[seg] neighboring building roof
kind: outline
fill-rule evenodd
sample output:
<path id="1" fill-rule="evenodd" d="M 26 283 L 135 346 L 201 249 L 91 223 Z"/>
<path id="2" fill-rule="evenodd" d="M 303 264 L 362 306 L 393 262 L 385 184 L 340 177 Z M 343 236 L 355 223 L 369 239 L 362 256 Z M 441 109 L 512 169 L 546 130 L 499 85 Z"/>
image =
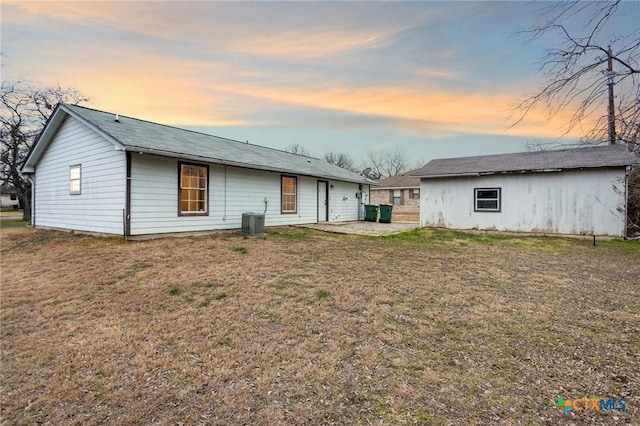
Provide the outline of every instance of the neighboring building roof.
<path id="1" fill-rule="evenodd" d="M 490 174 L 507 173 L 545 172 L 575 169 L 613 167 L 622 167 L 637 164 L 639 159 L 622 145 L 614 145 L 612 146 L 599 146 L 559 150 L 541 151 L 495 155 L 439 159 L 433 160 L 411 174 L 416 177 L 430 178 L 463 176 L 472 176 Z"/>
<path id="2" fill-rule="evenodd" d="M 393 189 L 408 188 L 419 188 L 420 184 L 420 179 L 411 175 L 417 170 L 413 170 L 401 174 L 396 176 L 389 177 L 378 181 L 378 186 L 374 189 L 388 189 L 395 188 Z"/>
<path id="3" fill-rule="evenodd" d="M 247 143 L 196 132 L 124 116 L 119 116 L 117 122 L 115 114 L 73 105 L 61 104 L 55 110 L 33 148 L 23 168 L 23 173 L 34 173 L 35 166 L 59 127 L 67 116 L 71 116 L 84 123 L 113 143 L 117 149 L 133 152 L 137 152 L 246 168 L 279 172 L 303 175 L 368 184 L 373 183 L 364 177 L 329 163 L 323 159 L 313 158 Z"/>

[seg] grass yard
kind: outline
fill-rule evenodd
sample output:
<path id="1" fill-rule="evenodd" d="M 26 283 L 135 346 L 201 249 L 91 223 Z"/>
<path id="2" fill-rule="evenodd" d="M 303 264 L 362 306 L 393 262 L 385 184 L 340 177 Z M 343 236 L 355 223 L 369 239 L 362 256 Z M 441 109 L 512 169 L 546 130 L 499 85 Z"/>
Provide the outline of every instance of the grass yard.
<path id="1" fill-rule="evenodd" d="M 419 230 L 384 238 L 345 236 L 294 228 L 270 229 L 267 238 L 257 239 L 226 234 L 136 242 L 3 225 L 1 236 L 1 327 L 0 400 L 3 424 L 226 424 L 298 425 L 323 424 L 432 424 L 436 425 L 589 424 L 640 424 L 640 242 L 597 242 L 581 239 L 476 235 L 453 231 Z M 625 398 L 627 411 L 572 411 L 565 415 L 553 406 L 557 398 Z"/>

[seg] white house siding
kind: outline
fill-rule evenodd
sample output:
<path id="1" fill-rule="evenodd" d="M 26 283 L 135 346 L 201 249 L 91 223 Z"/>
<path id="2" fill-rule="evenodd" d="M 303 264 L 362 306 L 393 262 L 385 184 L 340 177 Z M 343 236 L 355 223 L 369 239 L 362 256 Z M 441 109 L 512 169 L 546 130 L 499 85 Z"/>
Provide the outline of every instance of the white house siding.
<path id="1" fill-rule="evenodd" d="M 421 179 L 421 226 L 426 227 L 442 227 L 458 229 L 488 229 L 508 231 L 541 232 L 555 233 L 624 236 L 626 219 L 625 205 L 626 199 L 625 168 L 541 173 L 493 175 L 489 176 L 430 179 Z M 501 187 L 501 212 L 474 212 L 474 188 L 488 188 Z"/>
<path id="2" fill-rule="evenodd" d="M 313 223 L 317 221 L 317 178 L 298 176 L 298 199 L 297 214 L 281 214 L 280 209 L 281 173 L 260 171 L 213 164 L 209 164 L 209 214 L 205 216 L 178 216 L 178 160 L 158 156 L 132 154 L 131 202 L 131 235 L 160 233 L 189 232 L 222 229 L 237 229 L 241 227 L 242 213 L 248 212 L 265 213 L 265 226 Z M 359 185 L 330 181 L 334 188 L 330 188 L 330 209 L 329 220 L 357 220 L 357 207 L 355 196 Z M 346 195 L 349 200 L 342 200 Z M 347 206 L 351 204 L 352 212 Z"/>
<path id="3" fill-rule="evenodd" d="M 359 191 L 359 185 L 354 183 L 335 181 L 329 181 L 329 210 L 328 219 L 330 222 L 351 221 L 358 220 L 358 210 L 360 207 L 360 200 L 356 195 Z M 364 186 L 364 191 L 368 191 L 368 187 Z"/>
<path id="4" fill-rule="evenodd" d="M 124 152 L 115 150 L 114 145 L 76 120 L 68 117 L 63 123 L 39 162 L 36 171 L 34 225 L 39 226 L 93 232 L 119 234 L 123 234 L 123 211 L 125 204 L 126 158 Z M 81 194 L 69 195 L 69 168 L 73 165 L 81 165 Z"/>
<path id="5" fill-rule="evenodd" d="M 0 207 L 3 208 L 13 208 L 17 209 L 19 205 L 19 202 L 16 195 L 6 195 L 2 194 L 4 195 L 0 195 Z"/>

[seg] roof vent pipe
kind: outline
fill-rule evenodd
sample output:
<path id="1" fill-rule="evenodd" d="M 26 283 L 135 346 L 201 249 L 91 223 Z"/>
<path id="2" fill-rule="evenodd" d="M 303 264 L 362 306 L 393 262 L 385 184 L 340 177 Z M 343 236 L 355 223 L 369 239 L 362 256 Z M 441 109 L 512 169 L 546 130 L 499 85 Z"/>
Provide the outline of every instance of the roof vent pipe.
<path id="1" fill-rule="evenodd" d="M 119 122 L 117 123 L 121 122 L 119 120 L 119 115 L 117 114 L 115 114 L 115 122 Z"/>

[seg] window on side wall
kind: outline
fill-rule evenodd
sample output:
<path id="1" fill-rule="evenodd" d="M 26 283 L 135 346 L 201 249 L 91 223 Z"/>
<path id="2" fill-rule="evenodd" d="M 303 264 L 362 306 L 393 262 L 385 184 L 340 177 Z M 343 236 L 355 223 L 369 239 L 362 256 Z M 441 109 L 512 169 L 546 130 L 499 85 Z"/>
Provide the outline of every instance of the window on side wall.
<path id="1" fill-rule="evenodd" d="M 179 163 L 179 215 L 208 215 L 208 166 L 199 165 L 195 164 Z"/>
<path id="2" fill-rule="evenodd" d="M 289 176 L 281 176 L 281 213 L 286 214 L 290 214 L 297 213 L 297 177 Z"/>
<path id="3" fill-rule="evenodd" d="M 69 167 L 69 193 L 72 195 L 76 195 L 81 194 L 81 165 L 74 165 Z"/>
<path id="4" fill-rule="evenodd" d="M 479 212 L 501 212 L 501 188 L 474 188 L 474 211 Z"/>
<path id="5" fill-rule="evenodd" d="M 401 190 L 393 190 L 393 204 L 396 205 L 401 205 L 402 201 L 401 192 Z"/>
<path id="6" fill-rule="evenodd" d="M 414 199 L 419 199 L 419 189 L 410 189 L 409 194 L 409 198 Z"/>

